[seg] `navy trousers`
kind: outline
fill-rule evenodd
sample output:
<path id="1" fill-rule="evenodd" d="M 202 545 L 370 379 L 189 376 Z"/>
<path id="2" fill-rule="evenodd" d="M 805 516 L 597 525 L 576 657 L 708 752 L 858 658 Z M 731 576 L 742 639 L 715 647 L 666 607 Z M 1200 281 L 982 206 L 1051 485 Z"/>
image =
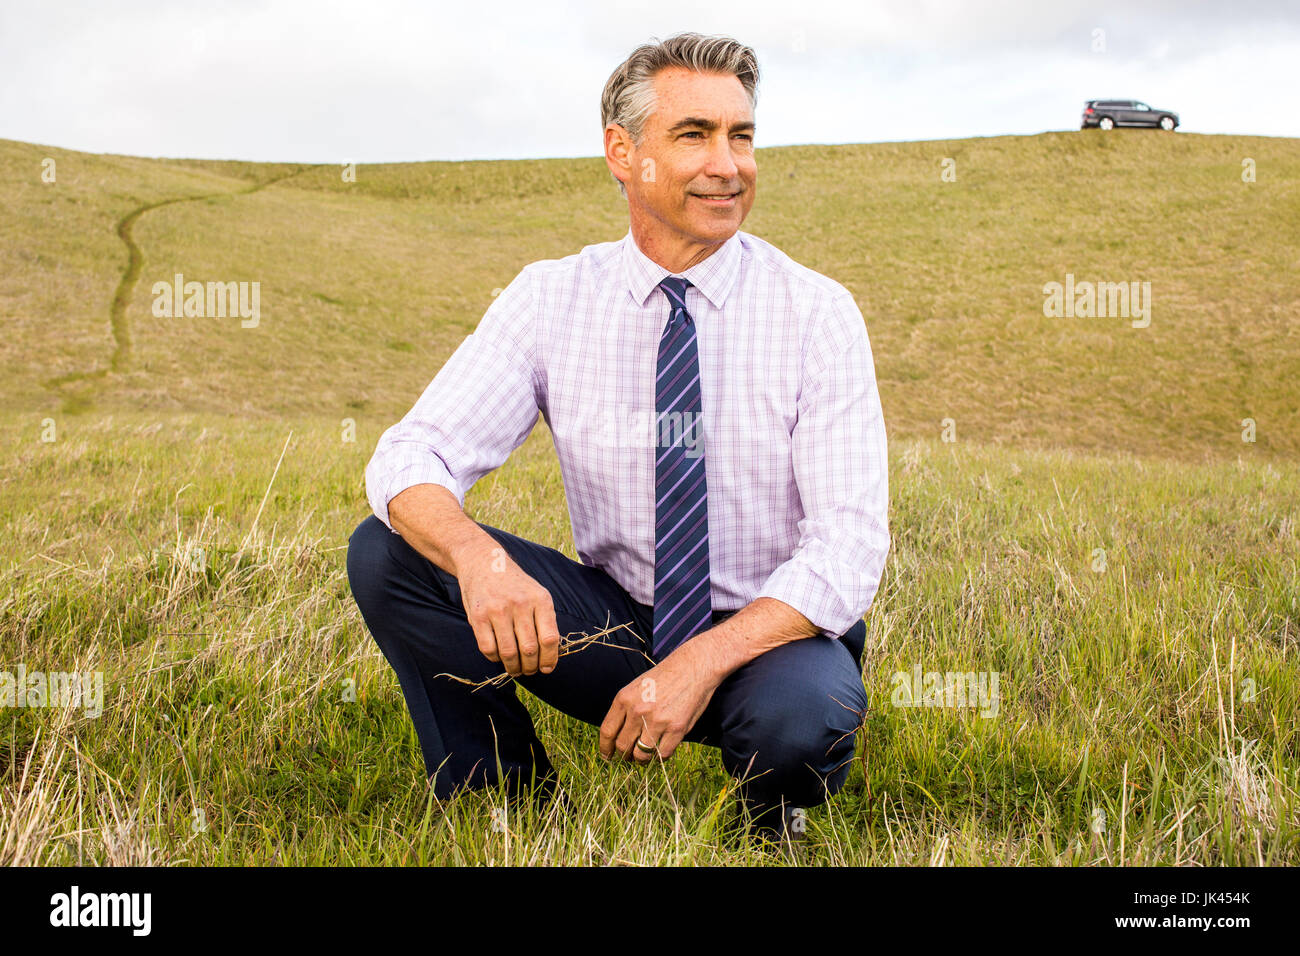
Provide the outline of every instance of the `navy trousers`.
<path id="1" fill-rule="evenodd" d="M 457 579 L 423 556 L 371 514 L 350 537 L 347 564 L 350 587 L 369 630 L 397 676 L 415 726 L 435 795 L 444 799 L 460 789 L 502 784 L 513 793 L 532 783 L 553 789 L 557 776 L 512 681 L 477 689 L 440 675 L 453 674 L 477 683 L 504 672 L 480 653 L 464 609 Z M 861 620 L 838 640 L 815 637 L 790 642 L 759 656 L 724 679 L 685 740 L 719 747 L 725 769 L 740 781 L 740 792 L 755 818 L 770 817 L 776 807 L 815 807 L 844 784 L 853 758 L 856 734 L 868 706 L 859 670 L 866 625 Z M 653 666 L 649 659 L 653 606 L 638 603 L 604 571 L 575 562 L 560 552 L 482 524 L 521 568 L 550 592 L 560 635 L 589 633 L 626 623 L 596 643 L 561 657 L 552 673 L 521 676 L 515 679 L 539 699 L 591 725 L 601 725 L 617 693 Z M 735 612 L 714 612 L 715 623 Z"/>

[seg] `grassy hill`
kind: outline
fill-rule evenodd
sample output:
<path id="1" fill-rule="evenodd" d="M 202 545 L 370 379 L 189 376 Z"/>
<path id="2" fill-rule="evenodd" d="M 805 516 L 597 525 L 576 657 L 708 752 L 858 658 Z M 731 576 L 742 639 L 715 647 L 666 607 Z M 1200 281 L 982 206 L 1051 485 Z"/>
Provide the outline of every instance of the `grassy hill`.
<path id="1" fill-rule="evenodd" d="M 949 416 L 964 440 L 1223 460 L 1241 453 L 1241 418 L 1258 422 L 1253 456 L 1292 460 L 1300 456 L 1299 402 L 1300 142 L 1283 139 L 1128 133 L 1065 133 L 965 141 L 760 150 L 759 200 L 745 227 L 854 291 L 868 322 L 892 436 L 933 436 Z M 6 215 L 1 238 L 0 318 L 6 322 L 4 405 L 29 412 L 155 408 L 242 415 L 355 414 L 377 427 L 399 414 L 523 264 L 622 236 L 627 227 L 624 207 L 600 159 L 361 166 L 352 184 L 336 168 L 163 161 L 81 154 L 0 141 Z M 152 284 L 181 272 L 188 278 L 260 281 L 263 319 L 255 330 L 215 320 L 157 319 L 150 312 Z M 1043 286 L 1069 273 L 1082 280 L 1151 282 L 1152 322 L 1142 330 L 1121 319 L 1045 318 Z M 88 383 L 78 377 L 110 366 L 115 348 L 110 311 L 128 256 L 116 226 L 133 211 L 167 199 L 177 202 L 142 214 L 131 229 L 145 263 L 126 304 L 119 363 L 111 376 Z M 56 160 L 57 183 L 41 182 L 41 160 Z M 1242 158 L 1256 161 L 1257 182 L 1242 183 Z M 956 182 L 941 181 L 942 159 L 955 160 Z"/>
<path id="2" fill-rule="evenodd" d="M 713 750 L 687 745 L 659 776 L 599 763 L 593 729 L 529 701 L 556 764 L 579 801 L 579 822 L 519 820 L 503 835 L 488 823 L 493 796 L 431 807 L 399 689 L 349 598 L 343 561 L 348 533 L 366 513 L 362 470 L 381 431 L 400 416 L 520 267 L 626 233 L 625 206 L 600 159 L 365 165 L 346 183 L 338 167 L 104 157 L 0 140 L 0 340 L 4 503 L 0 511 L 0 669 L 103 670 L 105 713 L 0 709 L 0 862 L 180 862 L 740 862 L 751 858 L 718 840 L 718 799 L 728 786 Z M 1300 617 L 1296 535 L 1300 480 L 1300 140 L 1132 132 L 759 150 L 759 200 L 744 227 L 854 291 L 868 324 L 890 440 L 893 549 L 870 623 L 865 678 L 872 702 L 855 773 L 841 798 L 809 815 L 820 862 L 1300 862 L 1295 656 Z M 522 448 L 468 496 L 474 518 L 574 554 L 555 455 L 542 423 Z M 914 669 L 1001 671 L 1001 714 L 890 707 L 890 676 Z M 261 282 L 261 320 L 154 317 L 150 287 L 179 273 L 188 279 Z M 1045 317 L 1043 285 L 1076 280 L 1151 283 L 1152 320 Z M 1254 159 L 1257 182 L 1242 182 L 1242 159 Z M 939 440 L 942 420 L 954 420 L 956 442 Z M 42 182 L 43 160 L 54 159 L 56 182 Z"/>

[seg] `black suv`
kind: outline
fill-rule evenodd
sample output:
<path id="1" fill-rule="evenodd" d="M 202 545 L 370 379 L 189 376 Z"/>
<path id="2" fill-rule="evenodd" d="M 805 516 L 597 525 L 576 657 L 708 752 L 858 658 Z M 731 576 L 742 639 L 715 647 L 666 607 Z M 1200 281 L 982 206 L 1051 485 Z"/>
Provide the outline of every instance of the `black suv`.
<path id="1" fill-rule="evenodd" d="M 1179 114 L 1170 111 L 1153 108 L 1139 101 L 1129 100 L 1090 100 L 1085 103 L 1082 116 L 1081 128 L 1097 127 L 1106 131 L 1117 126 L 1134 126 L 1157 127 L 1171 132 L 1179 126 Z"/>

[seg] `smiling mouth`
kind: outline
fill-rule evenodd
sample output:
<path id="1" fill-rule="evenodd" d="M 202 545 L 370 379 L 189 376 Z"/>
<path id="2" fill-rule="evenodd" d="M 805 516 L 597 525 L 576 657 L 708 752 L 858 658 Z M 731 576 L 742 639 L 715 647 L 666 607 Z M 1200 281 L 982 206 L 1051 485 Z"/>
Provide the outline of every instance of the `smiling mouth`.
<path id="1" fill-rule="evenodd" d="M 739 192 L 719 194 L 700 194 L 692 193 L 691 195 L 704 201 L 715 204 L 725 204 L 732 201 L 738 197 Z"/>

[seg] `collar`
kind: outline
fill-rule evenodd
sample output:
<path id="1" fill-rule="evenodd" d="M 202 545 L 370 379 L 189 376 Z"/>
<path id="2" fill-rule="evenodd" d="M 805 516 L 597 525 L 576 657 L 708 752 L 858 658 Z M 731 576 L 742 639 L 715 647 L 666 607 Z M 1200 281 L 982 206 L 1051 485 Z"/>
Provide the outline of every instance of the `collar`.
<path id="1" fill-rule="evenodd" d="M 622 259 L 623 269 L 630 293 L 639 306 L 644 306 L 648 297 L 665 277 L 676 274 L 689 280 L 715 308 L 720 309 L 735 283 L 741 258 L 740 229 L 735 233 L 716 251 L 705 259 L 681 273 L 673 273 L 646 256 L 637 245 L 630 229 L 623 239 Z"/>

